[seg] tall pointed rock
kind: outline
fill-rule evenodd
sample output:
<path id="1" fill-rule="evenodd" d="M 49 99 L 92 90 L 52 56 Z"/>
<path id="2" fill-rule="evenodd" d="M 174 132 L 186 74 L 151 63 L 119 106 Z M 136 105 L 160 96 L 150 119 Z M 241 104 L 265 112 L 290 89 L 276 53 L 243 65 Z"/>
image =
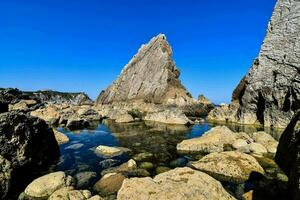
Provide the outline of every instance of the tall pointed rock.
<path id="1" fill-rule="evenodd" d="M 209 115 L 209 119 L 214 120 L 223 120 L 248 124 L 262 124 L 266 126 L 285 127 L 289 122 L 294 114 L 300 107 L 300 0 L 278 0 L 273 13 L 271 20 L 268 25 L 267 33 L 259 54 L 252 67 L 237 87 L 233 93 L 232 103 L 229 107 L 223 106 L 212 111 Z"/>
<path id="2" fill-rule="evenodd" d="M 119 103 L 127 103 L 139 101 L 147 103 L 184 105 L 192 102 L 191 96 L 182 85 L 179 79 L 180 73 L 173 60 L 172 55 L 172 50 L 166 39 L 166 35 L 160 34 L 152 39 L 149 43 L 141 46 L 137 53 L 124 68 L 116 81 L 104 91 L 101 92 L 96 101 L 96 105 Z"/>

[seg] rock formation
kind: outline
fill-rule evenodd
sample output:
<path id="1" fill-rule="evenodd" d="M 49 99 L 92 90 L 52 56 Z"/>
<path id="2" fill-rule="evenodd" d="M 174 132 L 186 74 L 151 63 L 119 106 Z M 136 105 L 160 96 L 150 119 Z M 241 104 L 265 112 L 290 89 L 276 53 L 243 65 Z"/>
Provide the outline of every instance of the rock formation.
<path id="1" fill-rule="evenodd" d="M 24 176 L 28 177 L 32 172 L 36 173 L 40 170 L 46 169 L 55 160 L 59 158 L 59 149 L 53 132 L 44 121 L 19 112 L 13 111 L 0 114 L 0 170 L 0 177 L 6 179 L 5 184 L 0 181 L 0 195 L 3 199 L 11 188 L 12 190 L 16 182 L 20 182 L 20 176 Z"/>
<path id="2" fill-rule="evenodd" d="M 8 112 L 10 106 L 10 110 L 14 110 L 21 106 L 24 108 L 24 104 L 30 103 L 31 110 L 35 110 L 43 104 L 47 103 L 54 104 L 62 104 L 64 103 L 74 105 L 93 104 L 92 100 L 84 93 L 66 93 L 48 90 L 42 91 L 29 92 L 21 91 L 17 89 L 8 88 L 6 89 L 0 88 L 0 113 Z M 31 104 L 33 99 L 37 103 Z"/>
<path id="3" fill-rule="evenodd" d="M 251 173 L 255 172 L 257 173 L 264 174 L 264 169 L 260 165 L 255 158 L 247 154 L 235 151 L 227 151 L 225 152 L 208 154 L 198 161 L 192 162 L 191 165 L 193 168 L 199 170 L 208 174 L 216 179 L 220 181 L 225 181 L 233 183 L 243 183 L 249 179 Z"/>
<path id="4" fill-rule="evenodd" d="M 291 195 L 291 199 L 295 199 L 295 200 L 300 198 L 300 112 L 299 110 L 285 130 L 282 135 L 280 139 L 275 160 L 289 178 L 289 183 L 290 189 L 289 194 Z"/>
<path id="5" fill-rule="evenodd" d="M 166 35 L 160 34 L 152 39 L 148 44 L 142 46 L 137 53 L 124 68 L 116 81 L 104 91 L 102 91 L 96 101 L 96 105 L 125 102 L 127 103 L 136 101 L 159 104 L 166 104 L 185 105 L 193 102 L 192 97 L 182 85 L 179 79 L 180 73 L 173 60 L 172 55 L 172 50 L 166 39 Z"/>
<path id="6" fill-rule="evenodd" d="M 148 199 L 150 200 L 159 199 L 168 200 L 166 199 L 197 200 L 217 199 L 222 200 L 234 200 L 235 198 L 228 193 L 217 180 L 202 172 L 197 171 L 187 167 L 183 168 L 177 168 L 173 170 L 157 175 L 153 179 L 149 177 L 145 178 L 137 178 L 125 179 L 121 188 L 118 193 L 117 200 L 139 200 Z"/>
<path id="7" fill-rule="evenodd" d="M 65 126 L 69 128 L 71 130 L 82 129 L 87 127 L 91 125 L 95 122 L 98 122 L 101 118 L 101 117 L 96 111 L 92 109 L 92 106 L 88 105 L 77 106 L 73 105 L 61 104 L 50 104 L 42 108 L 35 110 L 30 113 L 31 115 L 39 118 L 45 120 L 48 124 L 53 126 L 57 126 L 57 125 L 61 127 Z"/>
<path id="8" fill-rule="evenodd" d="M 42 90 L 44 91 L 29 92 L 25 92 L 25 94 L 29 94 L 29 95 L 34 97 L 34 98 L 38 99 L 42 102 L 46 103 L 61 104 L 65 103 L 66 104 L 76 105 L 93 104 L 92 100 L 89 98 L 87 94 L 81 92 L 77 93 L 60 92 L 49 90 Z"/>
<path id="9" fill-rule="evenodd" d="M 218 108 L 212 111 L 209 115 L 209 120 L 223 120 L 248 124 L 261 124 L 265 126 L 286 127 L 296 110 L 300 108 L 300 27 L 299 23 L 300 19 L 300 0 L 278 0 L 271 19 L 269 23 L 266 36 L 257 59 L 254 61 L 253 65 L 245 77 L 241 81 L 233 93 L 232 98 L 232 104 L 228 107 Z"/>

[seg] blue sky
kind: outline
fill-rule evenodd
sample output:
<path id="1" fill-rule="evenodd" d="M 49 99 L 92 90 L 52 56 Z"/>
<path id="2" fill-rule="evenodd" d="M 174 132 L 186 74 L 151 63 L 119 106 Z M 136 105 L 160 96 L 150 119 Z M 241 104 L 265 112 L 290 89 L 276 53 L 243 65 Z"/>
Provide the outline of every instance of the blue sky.
<path id="1" fill-rule="evenodd" d="M 246 74 L 253 60 L 257 56 L 266 31 L 266 27 L 275 4 L 275 0 L 220 0 L 202 1 L 187 0 L 183 1 L 165 0 L 85 0 L 31 0 L 23 1 L 8 0 L 0 2 L 0 87 L 15 87 L 25 90 L 49 89 L 74 92 L 79 91 L 84 91 L 94 98 L 113 81 L 142 44 L 148 42 L 151 38 L 159 33 L 164 33 L 173 49 L 175 62 L 181 71 L 181 80 L 194 97 L 203 94 L 217 103 L 230 101 L 232 92 L 242 77 Z"/>

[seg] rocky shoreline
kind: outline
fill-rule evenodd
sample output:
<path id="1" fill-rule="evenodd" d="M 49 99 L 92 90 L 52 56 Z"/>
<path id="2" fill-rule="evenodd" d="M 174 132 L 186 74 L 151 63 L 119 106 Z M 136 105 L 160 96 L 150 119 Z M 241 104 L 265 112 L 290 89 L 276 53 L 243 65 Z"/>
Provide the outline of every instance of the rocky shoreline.
<path id="1" fill-rule="evenodd" d="M 85 93 L 67 93 L 52 91 L 27 92 L 12 88 L 0 89 L 0 199 L 41 200 L 46 199 L 87 200 L 116 199 L 120 200 L 157 199 L 193 199 L 197 200 L 220 199 L 300 199 L 300 131 L 300 110 L 299 35 L 300 29 L 299 22 L 300 4 L 299 0 L 278 0 L 276 5 L 260 52 L 249 72 L 241 81 L 233 93 L 231 104 L 216 106 L 202 94 L 195 100 L 179 80 L 180 72 L 173 59 L 173 52 L 164 34 L 159 34 L 141 47 L 121 72 L 120 76 L 105 90 L 101 92 L 94 103 Z M 228 124 L 212 127 L 208 126 L 204 134 L 190 137 L 185 134 L 196 124 L 207 123 L 206 120 L 259 125 L 262 131 L 233 131 Z M 94 172 L 84 162 L 80 162 L 81 170 L 74 169 L 58 170 L 54 167 L 65 162 L 72 165 L 82 157 L 92 155 L 97 157 L 98 167 L 102 169 Z M 110 132 L 96 130 L 94 136 L 86 132 L 83 138 L 95 146 L 87 146 L 71 138 L 80 130 L 88 130 L 99 126 L 103 123 Z M 266 132 L 264 127 L 278 127 L 284 130 L 279 140 Z M 104 144 L 96 140 L 100 135 L 113 137 L 117 142 L 108 141 Z M 65 152 L 72 153 L 73 157 Z"/>

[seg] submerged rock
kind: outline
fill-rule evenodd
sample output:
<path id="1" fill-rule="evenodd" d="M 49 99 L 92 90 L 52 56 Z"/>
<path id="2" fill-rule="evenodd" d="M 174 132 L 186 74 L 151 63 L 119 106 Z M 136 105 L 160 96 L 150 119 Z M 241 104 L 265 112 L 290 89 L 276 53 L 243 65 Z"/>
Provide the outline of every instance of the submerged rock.
<path id="1" fill-rule="evenodd" d="M 207 173 L 220 181 L 224 181 L 238 183 L 242 183 L 246 181 L 249 177 L 252 172 L 256 172 L 261 174 L 265 174 L 263 169 L 256 160 L 256 159 L 249 155 L 240 152 L 232 151 L 227 151 L 229 152 L 213 153 L 209 154 L 198 161 L 192 162 L 191 166 L 197 169 Z"/>
<path id="2" fill-rule="evenodd" d="M 98 163 L 100 164 L 99 165 L 102 169 L 106 169 L 111 168 L 118 165 L 119 163 L 120 165 L 120 161 L 119 160 L 111 159 L 107 159 L 102 161 Z"/>
<path id="3" fill-rule="evenodd" d="M 135 161 L 131 159 L 127 162 L 122 164 L 122 165 L 115 167 L 107 169 L 102 171 L 101 174 L 103 177 L 105 174 L 112 173 L 129 173 L 137 169 L 137 165 Z"/>
<path id="4" fill-rule="evenodd" d="M 43 176 L 36 179 L 27 186 L 25 190 L 25 194 L 30 197 L 43 198 L 47 198 L 57 190 L 61 189 L 62 188 L 67 187 L 72 185 L 74 181 L 72 177 L 71 176 L 67 176 L 64 172 L 54 172 L 56 173 L 51 173 Z"/>
<path id="5" fill-rule="evenodd" d="M 87 188 L 94 183 L 95 183 L 97 176 L 96 172 L 88 171 L 84 171 L 86 172 L 81 172 L 77 173 L 74 177 L 76 181 L 76 188 L 79 189 L 85 189 Z"/>
<path id="6" fill-rule="evenodd" d="M 295 200 L 300 198 L 300 112 L 299 110 L 285 130 L 281 136 L 278 147 L 275 159 L 277 163 L 286 174 L 289 178 L 289 190 L 290 198 Z"/>
<path id="7" fill-rule="evenodd" d="M 84 145 L 85 144 L 77 143 L 75 144 L 70 145 L 65 148 L 66 150 L 69 149 L 76 150 L 82 148 Z"/>
<path id="8" fill-rule="evenodd" d="M 133 156 L 133 159 L 136 161 L 142 162 L 143 161 L 148 161 L 152 159 L 153 159 L 154 155 L 152 153 L 146 152 L 142 152 L 144 153 L 140 153 Z"/>
<path id="9" fill-rule="evenodd" d="M 125 153 L 131 152 L 131 150 L 127 148 L 121 147 L 113 147 L 101 145 L 100 145 L 96 148 L 95 153 L 105 157 L 114 157 L 119 156 Z"/>
<path id="10" fill-rule="evenodd" d="M 178 80 L 180 73 L 175 64 L 172 57 L 172 51 L 170 46 L 166 39 L 166 35 L 160 34 L 152 39 L 149 43 L 141 47 L 138 52 L 124 68 L 116 81 L 104 91 L 101 92 L 96 101 L 96 105 L 116 103 L 117 102 L 127 102 L 138 101 L 150 103 L 184 105 L 193 101 L 190 95 L 182 85 L 179 79 Z"/>
<path id="11" fill-rule="evenodd" d="M 143 169 L 150 170 L 154 168 L 154 167 L 153 163 L 149 162 L 143 162 L 139 164 L 139 167 Z"/>
<path id="12" fill-rule="evenodd" d="M 169 199 L 192 200 L 202 200 L 213 199 L 224 200 L 235 199 L 234 197 L 227 193 L 225 189 L 222 187 L 221 183 L 215 180 L 215 179 L 204 173 L 185 167 L 186 168 L 178 168 L 158 175 L 154 178 L 137 178 L 125 179 L 121 188 L 118 193 L 117 200 L 142 200 L 147 199 L 151 200 L 160 199 Z"/>
<path id="13" fill-rule="evenodd" d="M 257 59 L 254 61 L 253 65 L 245 77 L 241 81 L 233 93 L 231 107 L 219 108 L 211 111 L 208 118 L 211 120 L 219 120 L 237 122 L 244 124 L 261 124 L 265 126 L 271 126 L 285 128 L 294 114 L 300 107 L 300 70 L 299 72 L 300 64 L 300 47 L 299 45 L 300 39 L 299 35 L 300 31 L 299 23 L 300 3 L 298 0 L 278 0 L 276 5 L 270 22 L 268 26 L 267 33 Z"/>

